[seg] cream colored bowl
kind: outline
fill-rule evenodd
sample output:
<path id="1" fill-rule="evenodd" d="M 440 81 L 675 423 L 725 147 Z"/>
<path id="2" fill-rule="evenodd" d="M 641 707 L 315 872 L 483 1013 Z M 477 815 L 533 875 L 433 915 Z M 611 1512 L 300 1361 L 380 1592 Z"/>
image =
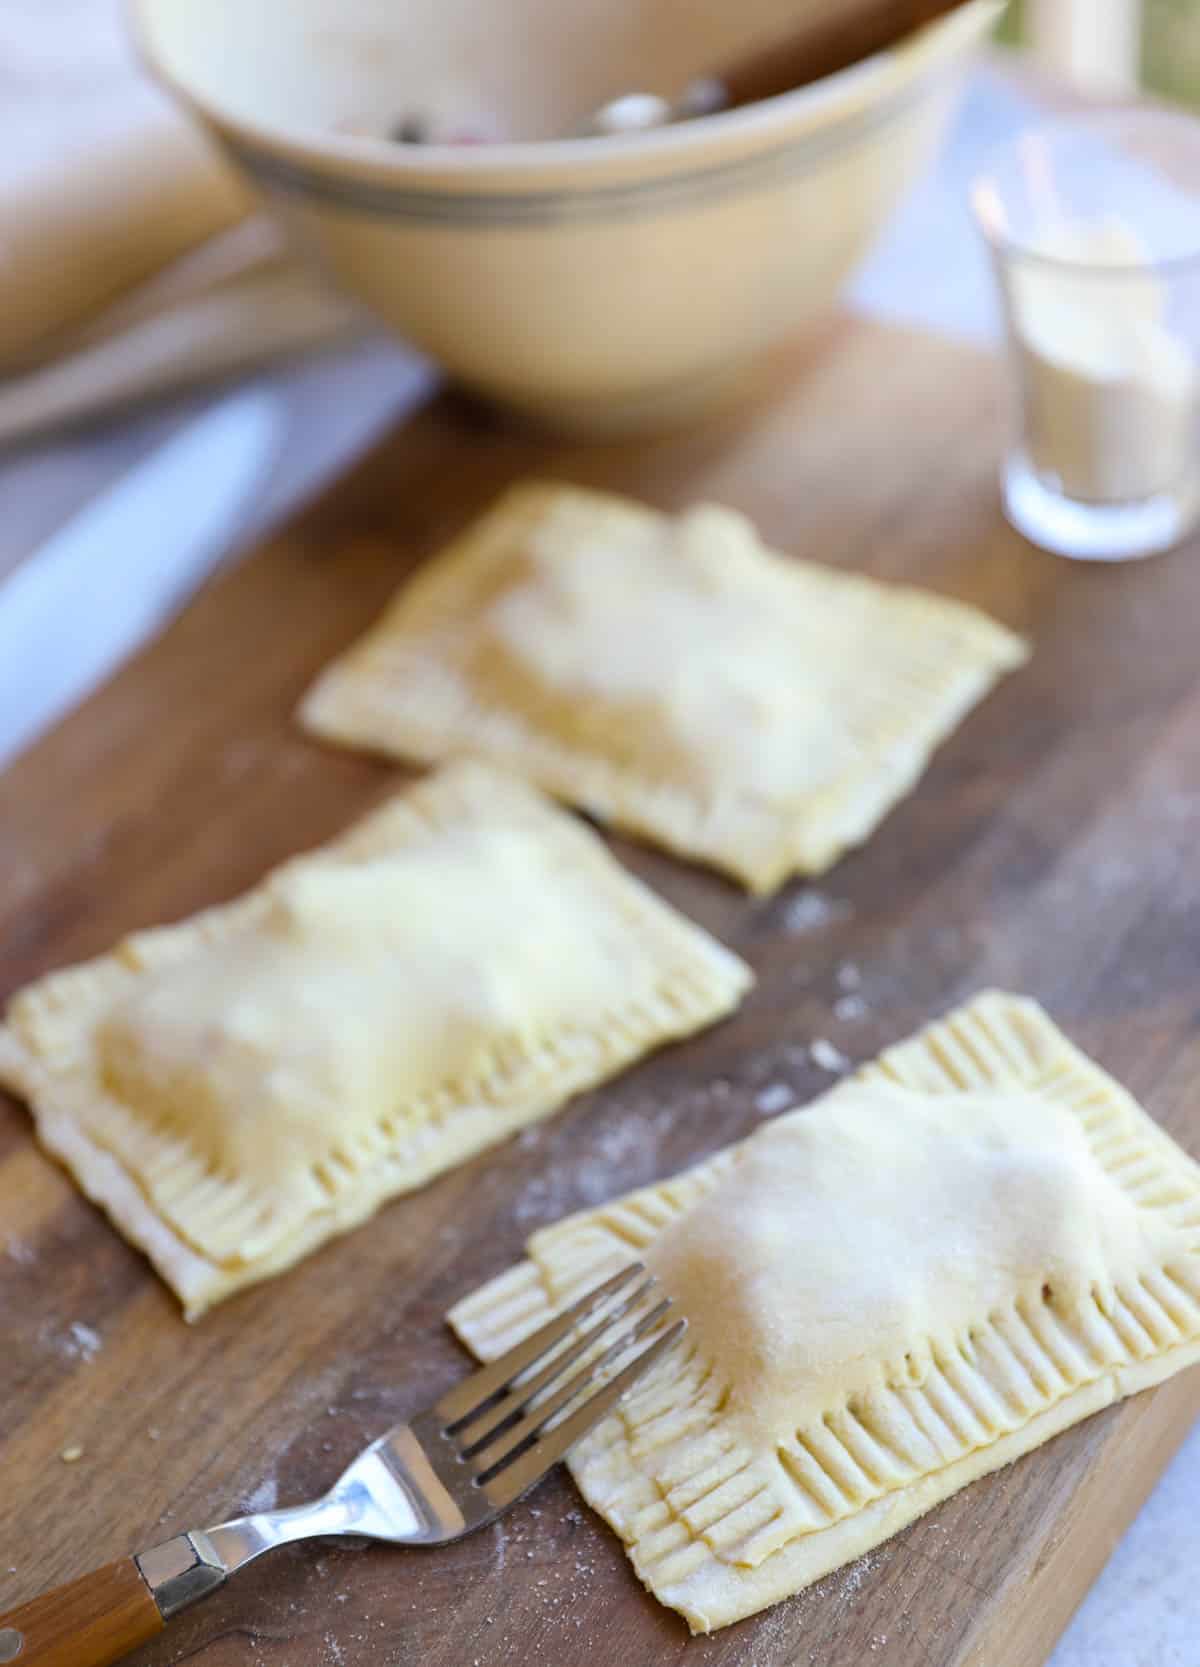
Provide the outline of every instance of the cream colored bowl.
<path id="1" fill-rule="evenodd" d="M 811 87 L 743 109 L 639 136 L 596 140 L 556 138 L 607 97 L 634 88 L 676 91 L 693 75 L 779 33 L 797 3 L 790 0 L 507 0 L 132 0 L 139 40 L 153 69 L 202 119 L 339 283 L 464 383 L 504 403 L 572 427 L 611 430 L 674 420 L 701 407 L 771 346 L 826 308 L 935 138 L 955 82 L 953 71 L 997 14 L 996 0 L 976 0 L 892 51 Z M 464 125 L 493 120 L 518 141 L 468 147 L 398 145 L 385 136 L 400 115 L 432 109 Z"/>

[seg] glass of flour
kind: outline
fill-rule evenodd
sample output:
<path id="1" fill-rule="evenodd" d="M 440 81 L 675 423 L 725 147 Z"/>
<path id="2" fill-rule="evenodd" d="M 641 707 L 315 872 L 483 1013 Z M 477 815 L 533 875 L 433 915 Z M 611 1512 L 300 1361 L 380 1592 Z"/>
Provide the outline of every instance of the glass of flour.
<path id="1" fill-rule="evenodd" d="M 1171 548 L 1200 523 L 1200 122 L 1164 110 L 1101 113 L 1025 132 L 992 159 L 972 188 L 975 212 L 990 247 L 1004 305 L 1018 397 L 1016 434 L 1003 469 L 1007 517 L 1031 542 L 1058 553 L 1086 559 L 1125 560 Z"/>

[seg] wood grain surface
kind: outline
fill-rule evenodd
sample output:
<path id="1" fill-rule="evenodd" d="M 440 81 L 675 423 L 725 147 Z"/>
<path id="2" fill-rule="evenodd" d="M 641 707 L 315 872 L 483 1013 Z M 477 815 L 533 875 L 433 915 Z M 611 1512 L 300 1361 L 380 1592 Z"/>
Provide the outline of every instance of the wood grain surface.
<path id="1" fill-rule="evenodd" d="M 674 439 L 582 451 L 499 429 L 448 397 L 428 407 L 323 501 L 204 593 L 163 637 L 0 781 L 0 997 L 47 969 L 105 948 L 122 933 L 237 894 L 280 858 L 330 835 L 404 779 L 384 762 L 319 749 L 291 724 L 292 706 L 319 666 L 369 622 L 398 581 L 513 479 L 535 472 L 628 491 L 670 508 L 707 495 L 746 508 L 779 546 L 970 599 L 1035 639 L 1035 658 L 975 712 L 872 841 L 822 881 L 823 924 L 802 885 L 757 902 L 715 877 L 617 841 L 618 852 L 665 895 L 752 961 L 761 981 L 737 1019 L 655 1057 L 517 1141 L 385 1209 L 374 1222 L 188 1329 L 168 1292 L 34 1145 L 25 1109 L 0 1100 L 0 1610 L 89 1567 L 237 1509 L 319 1491 L 365 1439 L 432 1399 L 466 1364 L 441 1322 L 450 1302 L 519 1256 L 527 1233 L 567 1211 L 661 1176 L 754 1129 L 781 1083 L 803 1100 L 829 1085 L 804 1048 L 822 1035 L 859 1061 L 986 983 L 1032 993 L 1193 1152 L 1200 1152 L 1200 655 L 1200 550 L 1117 569 L 1079 566 L 1031 551 L 1002 522 L 995 493 L 1004 408 L 993 363 L 947 343 L 845 321 L 781 358 L 760 406 Z M 598 1667 L 602 1663 L 700 1667 L 1036 1667 L 1200 1406 L 1198 1371 L 1099 1416 L 958 1496 L 866 1559 L 764 1615 L 702 1641 L 642 1592 L 616 1543 L 559 1475 L 505 1522 L 440 1552 L 314 1546 L 282 1551 L 191 1613 L 132 1659 L 139 1667 L 401 1667 Z M 861 972 L 862 1016 L 836 1016 L 839 967 Z"/>

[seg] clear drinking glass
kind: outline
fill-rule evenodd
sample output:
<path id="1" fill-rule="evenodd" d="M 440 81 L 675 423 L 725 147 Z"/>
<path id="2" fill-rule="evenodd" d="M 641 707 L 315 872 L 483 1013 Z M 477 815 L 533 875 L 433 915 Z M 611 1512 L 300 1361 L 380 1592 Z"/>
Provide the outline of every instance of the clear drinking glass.
<path id="1" fill-rule="evenodd" d="M 1033 543 L 1058 553 L 1084 559 L 1121 560 L 1145 556 L 1175 545 L 1200 522 L 1200 122 L 1164 110 L 1103 113 L 1027 131 L 998 152 L 973 184 L 973 207 L 992 254 L 1004 304 L 1017 399 L 1017 433 L 1003 469 L 1007 517 Z"/>

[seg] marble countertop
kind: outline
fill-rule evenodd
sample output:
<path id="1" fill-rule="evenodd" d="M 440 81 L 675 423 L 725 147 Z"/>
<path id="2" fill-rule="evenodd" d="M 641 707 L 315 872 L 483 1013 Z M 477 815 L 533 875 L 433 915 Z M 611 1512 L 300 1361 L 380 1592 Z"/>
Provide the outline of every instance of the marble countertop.
<path id="1" fill-rule="evenodd" d="M 986 68 L 976 74 L 936 165 L 912 192 L 851 288 L 850 303 L 875 315 L 985 342 L 997 340 L 998 322 L 984 255 L 975 240 L 964 203 L 966 184 L 987 148 L 1037 117 L 1037 108 L 1011 78 Z M 1054 1667 L 1196 1667 L 1200 1655 L 1200 1427 L 1174 1460 L 1062 1639 L 1053 1658 Z M 279 437 L 245 510 L 204 557 L 204 567 L 226 558 L 341 468 L 421 397 L 431 378 L 421 362 L 392 344 L 370 340 L 344 351 L 254 377 L 249 384 L 274 415 Z M 20 606 L 62 578 L 62 543 L 47 561 L 44 544 L 80 507 L 174 434 L 229 396 L 229 389 L 183 397 L 0 458 L 0 576 L 0 639 L 17 628 Z M 155 547 L 155 579 L 165 585 L 162 603 L 132 630 L 128 612 L 134 586 L 113 587 L 89 624 L 113 664 L 134 646 L 133 639 L 156 629 L 197 577 L 194 551 L 186 583 L 171 583 L 169 541 Z M 31 659 L 45 667 L 44 687 L 33 677 L 23 692 L 24 710 L 0 702 L 0 763 L 30 729 L 31 712 L 47 723 L 64 703 L 54 641 L 46 640 Z M 17 14 L 34 0 L 20 0 L 0 27 L 0 47 L 24 43 Z M 164 528 L 172 524 L 171 501 L 143 505 Z M 79 0 L 37 0 L 37 7 L 60 16 Z"/>

